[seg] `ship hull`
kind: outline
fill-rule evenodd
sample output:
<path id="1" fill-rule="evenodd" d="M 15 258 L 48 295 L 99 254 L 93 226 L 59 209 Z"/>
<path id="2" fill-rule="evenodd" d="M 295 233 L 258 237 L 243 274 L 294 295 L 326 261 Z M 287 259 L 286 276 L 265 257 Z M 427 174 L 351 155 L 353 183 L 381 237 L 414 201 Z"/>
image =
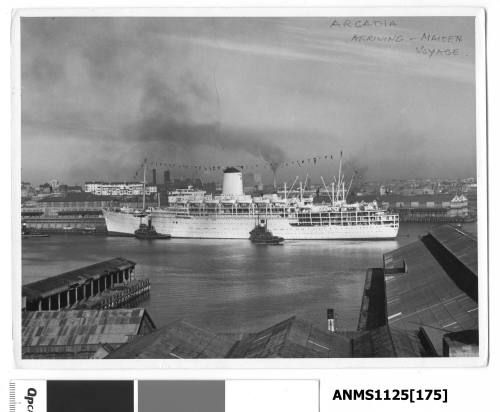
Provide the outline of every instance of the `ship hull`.
<path id="1" fill-rule="evenodd" d="M 115 211 L 103 210 L 103 215 L 105 219 L 108 235 L 115 236 L 134 236 L 136 231 L 139 227 L 141 223 L 141 217 L 135 216 L 133 214 L 120 212 Z"/>
<path id="2" fill-rule="evenodd" d="M 217 215 L 209 216 L 186 216 L 180 217 L 156 211 L 151 214 L 152 222 L 158 233 L 169 234 L 173 237 L 180 238 L 237 239 L 249 239 L 249 233 L 255 226 L 256 220 L 255 216 L 221 216 Z M 356 225 L 344 226 L 336 225 L 314 226 L 293 226 L 286 218 L 267 216 L 267 228 L 276 236 L 292 240 L 315 240 L 354 239 L 362 240 L 371 239 L 393 239 L 397 236 L 398 228 L 390 225 Z"/>

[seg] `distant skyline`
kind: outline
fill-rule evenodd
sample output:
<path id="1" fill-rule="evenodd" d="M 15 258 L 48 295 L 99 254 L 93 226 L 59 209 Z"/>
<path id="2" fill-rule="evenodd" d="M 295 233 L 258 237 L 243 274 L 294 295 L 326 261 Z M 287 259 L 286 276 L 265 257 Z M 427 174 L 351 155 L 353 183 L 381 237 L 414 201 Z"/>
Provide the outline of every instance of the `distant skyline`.
<path id="1" fill-rule="evenodd" d="M 337 160 L 303 168 L 283 168 L 278 171 L 281 180 L 308 173 L 314 177 L 336 175 L 340 149 L 348 161 L 363 169 L 367 180 L 405 179 L 415 177 L 463 178 L 476 175 L 474 33 L 474 17 L 436 17 L 390 18 L 396 24 L 386 27 L 347 28 L 332 25 L 333 19 L 342 22 L 347 18 L 44 18 L 21 18 L 22 180 L 38 184 L 54 178 L 70 184 L 93 180 L 131 180 L 144 158 L 164 163 L 233 165 L 303 159 L 322 154 L 334 154 Z M 415 50 L 422 45 L 431 48 L 458 48 L 457 55 L 423 55 Z M 204 180 L 213 181 L 220 179 L 220 172 L 201 175 Z M 429 34 L 453 37 L 418 42 Z M 193 171 L 173 171 L 173 175 L 191 176 Z M 387 36 L 398 36 L 405 41 L 391 41 Z M 269 180 L 270 171 L 259 170 Z"/>

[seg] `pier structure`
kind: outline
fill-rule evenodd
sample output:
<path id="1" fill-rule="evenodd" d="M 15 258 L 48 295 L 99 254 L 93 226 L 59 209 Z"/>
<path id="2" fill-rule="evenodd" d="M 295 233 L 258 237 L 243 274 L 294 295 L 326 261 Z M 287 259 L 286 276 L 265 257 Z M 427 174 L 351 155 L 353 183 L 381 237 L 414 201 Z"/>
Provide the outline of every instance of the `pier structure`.
<path id="1" fill-rule="evenodd" d="M 475 195 L 471 193 L 467 195 L 445 194 L 441 194 L 399 195 L 395 194 L 373 195 L 358 196 L 356 200 L 368 202 L 376 201 L 382 208 L 399 215 L 399 219 L 400 223 L 411 223 L 434 224 L 457 223 L 472 222 L 477 220 L 477 200 Z M 315 203 L 327 202 L 327 199 L 323 193 L 315 198 Z"/>
<path id="2" fill-rule="evenodd" d="M 149 296 L 150 289 L 151 287 L 149 279 L 134 279 L 129 282 L 124 284 L 116 284 L 111 288 L 104 291 L 95 296 L 92 296 L 75 305 L 72 309 L 104 309 L 127 308 L 134 307 Z"/>
<path id="3" fill-rule="evenodd" d="M 30 232 L 35 233 L 56 234 L 61 233 L 84 234 L 106 234 L 106 226 L 104 218 L 102 214 L 102 208 L 107 206 L 111 200 L 97 198 L 85 193 L 70 193 L 64 196 L 49 196 L 38 201 L 30 200 L 23 202 L 21 210 L 21 218 L 24 225 Z"/>
<path id="4" fill-rule="evenodd" d="M 98 212 L 92 212 L 77 211 L 73 212 L 60 212 L 59 216 L 55 217 L 34 216 L 30 214 L 26 215 L 23 212 L 22 221 L 23 225 L 32 233 L 45 234 L 86 234 L 105 235 L 107 232 L 105 220 L 102 216 L 98 216 Z"/>
<path id="5" fill-rule="evenodd" d="M 129 285 L 134 279 L 134 270 L 137 263 L 120 257 L 67 272 L 22 286 L 22 311 L 43 311 L 71 309 L 85 301 L 113 288 L 117 285 Z"/>

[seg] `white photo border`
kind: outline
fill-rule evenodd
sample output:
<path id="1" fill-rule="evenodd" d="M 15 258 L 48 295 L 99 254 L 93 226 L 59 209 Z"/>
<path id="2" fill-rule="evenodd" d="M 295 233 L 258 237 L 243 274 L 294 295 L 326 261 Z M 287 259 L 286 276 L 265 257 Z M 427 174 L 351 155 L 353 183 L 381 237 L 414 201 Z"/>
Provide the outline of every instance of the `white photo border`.
<path id="1" fill-rule="evenodd" d="M 476 7 L 375 7 L 337 8 L 322 7 L 278 8 L 234 8 L 224 7 L 214 8 L 203 7 L 199 8 L 119 8 L 29 9 L 17 10 L 12 14 L 11 37 L 11 111 L 12 207 L 12 309 L 14 359 L 17 367 L 33 369 L 134 369 L 319 369 L 370 368 L 487 367 L 489 356 L 489 307 L 488 292 L 489 276 L 488 189 L 488 166 L 486 70 L 486 48 L 485 9 Z M 66 360 L 22 360 L 21 343 L 22 314 L 21 309 L 22 267 L 21 256 L 21 234 L 19 229 L 21 225 L 21 76 L 20 23 L 22 17 L 333 17 L 368 17 L 377 17 L 470 16 L 475 18 L 476 128 L 476 159 L 478 191 L 477 203 L 478 253 L 478 279 L 479 357 L 442 358 L 359 358 L 285 359 L 215 359 L 89 360 L 74 359 Z"/>

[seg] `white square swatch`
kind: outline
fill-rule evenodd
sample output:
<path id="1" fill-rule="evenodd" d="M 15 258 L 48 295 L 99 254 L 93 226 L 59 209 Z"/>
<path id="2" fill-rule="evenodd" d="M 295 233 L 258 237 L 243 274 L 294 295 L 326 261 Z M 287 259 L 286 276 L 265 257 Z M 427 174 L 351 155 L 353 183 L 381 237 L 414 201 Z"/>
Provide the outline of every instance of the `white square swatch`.
<path id="1" fill-rule="evenodd" d="M 225 393 L 225 412 L 278 412 L 282 411 L 291 412 L 319 412 L 319 381 L 315 380 L 226 380 Z"/>

